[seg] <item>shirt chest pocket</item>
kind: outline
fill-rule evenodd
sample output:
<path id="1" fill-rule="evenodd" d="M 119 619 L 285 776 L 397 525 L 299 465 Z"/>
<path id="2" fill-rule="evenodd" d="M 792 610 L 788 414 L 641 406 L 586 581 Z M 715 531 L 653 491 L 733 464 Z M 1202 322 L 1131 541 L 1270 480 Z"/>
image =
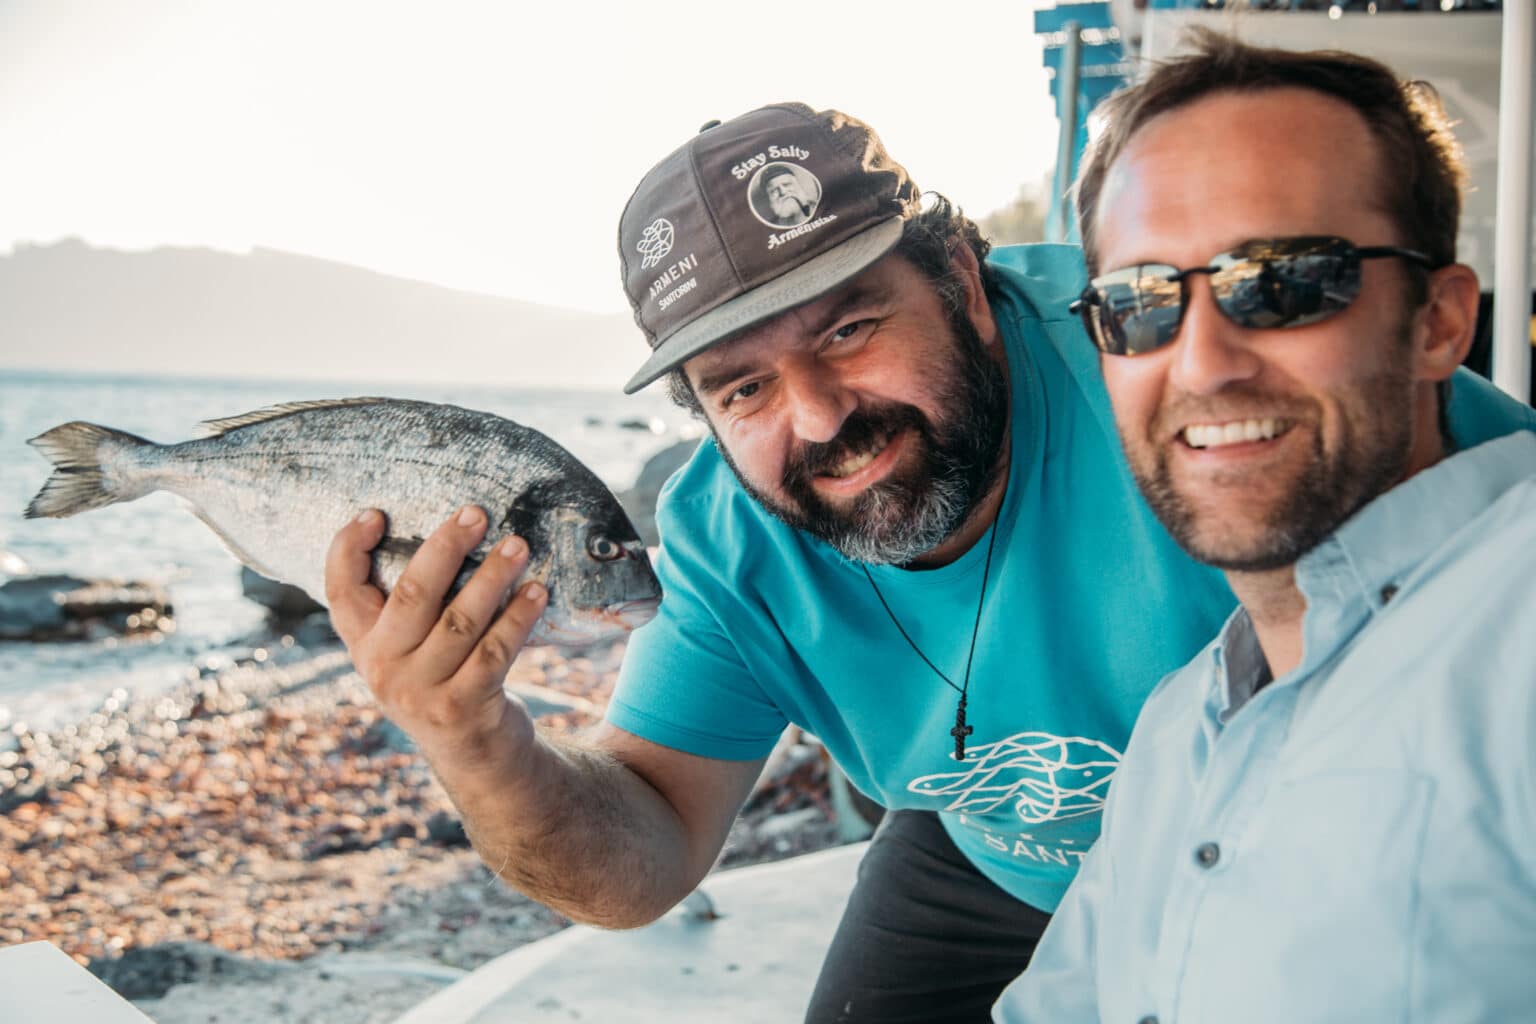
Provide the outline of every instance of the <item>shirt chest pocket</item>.
<path id="1" fill-rule="evenodd" d="M 1201 915 L 1212 928 L 1197 928 L 1195 946 L 1203 946 L 1234 973 L 1205 991 L 1231 991 L 1231 978 L 1254 978 L 1258 984 L 1241 993 L 1247 1006 L 1268 1006 L 1281 1013 L 1276 1019 L 1330 1021 L 1408 1021 L 1421 865 L 1434 785 L 1430 779 L 1406 774 L 1331 774 L 1275 784 L 1263 799 L 1229 863 L 1230 877 L 1212 881 L 1211 897 Z M 1201 964 L 1200 948 L 1190 949 L 1190 965 Z"/>

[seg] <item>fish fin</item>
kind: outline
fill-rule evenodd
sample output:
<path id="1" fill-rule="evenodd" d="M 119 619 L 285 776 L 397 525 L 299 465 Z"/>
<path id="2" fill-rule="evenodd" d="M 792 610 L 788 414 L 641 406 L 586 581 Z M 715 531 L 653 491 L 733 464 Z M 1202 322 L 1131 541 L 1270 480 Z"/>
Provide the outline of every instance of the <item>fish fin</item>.
<path id="1" fill-rule="evenodd" d="M 355 397 L 351 398 L 315 400 L 284 403 L 234 416 L 203 421 L 201 425 L 209 432 L 207 436 L 213 438 L 239 428 L 277 419 L 300 412 L 321 409 L 375 404 L 390 400 L 378 397 Z"/>
<path id="2" fill-rule="evenodd" d="M 128 433 L 80 421 L 73 421 L 54 428 L 28 441 L 54 464 L 55 471 L 25 510 L 25 518 L 62 518 L 140 496 L 141 492 L 129 493 L 113 489 L 102 468 L 100 449 L 104 444 L 115 443 L 129 448 L 154 444 L 146 439 Z"/>
<path id="3" fill-rule="evenodd" d="M 258 559 L 253 556 L 230 536 L 228 532 L 200 509 L 197 505 L 189 501 L 183 500 L 182 504 L 211 530 L 229 553 L 238 561 L 260 574 L 270 579 L 285 583 L 292 582 L 285 579 Z M 323 604 L 323 595 L 318 600 Z"/>

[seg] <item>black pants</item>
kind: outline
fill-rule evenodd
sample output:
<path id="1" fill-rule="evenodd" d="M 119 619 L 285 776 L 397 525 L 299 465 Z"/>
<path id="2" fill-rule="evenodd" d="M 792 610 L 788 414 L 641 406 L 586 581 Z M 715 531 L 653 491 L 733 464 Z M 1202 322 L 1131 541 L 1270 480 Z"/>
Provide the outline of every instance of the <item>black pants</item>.
<path id="1" fill-rule="evenodd" d="M 1004 987 L 1024 970 L 1050 915 L 1012 897 L 978 872 L 954 845 L 933 812 L 898 811 L 887 814 L 860 865 L 857 882 L 826 958 L 806 1016 L 807 1024 L 885 1024 L 990 1021 L 990 1008 Z"/>

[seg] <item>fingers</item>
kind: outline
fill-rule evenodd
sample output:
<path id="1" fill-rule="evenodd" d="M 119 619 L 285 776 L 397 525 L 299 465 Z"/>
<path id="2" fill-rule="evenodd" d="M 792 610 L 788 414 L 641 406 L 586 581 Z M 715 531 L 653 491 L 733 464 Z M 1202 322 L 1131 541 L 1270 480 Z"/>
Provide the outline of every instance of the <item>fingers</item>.
<path id="1" fill-rule="evenodd" d="M 372 627 L 384 605 L 384 595 L 369 582 L 371 567 L 371 551 L 379 542 L 385 530 L 385 517 L 378 510 L 367 510 L 336 533 L 328 550 L 325 568 L 325 596 L 333 624 L 338 634 L 349 647 Z"/>
<path id="2" fill-rule="evenodd" d="M 499 698 L 502 682 L 535 625 L 544 611 L 548 597 L 547 589 L 541 583 L 531 582 L 521 588 L 475 646 L 463 665 L 447 682 L 451 688 L 465 692 L 479 691 Z"/>
<path id="3" fill-rule="evenodd" d="M 395 583 L 376 625 L 378 652 L 385 656 L 401 654 L 414 649 L 429 635 L 443 611 L 443 600 L 459 571 L 465 558 L 483 538 L 487 525 L 485 513 L 476 506 L 466 506 L 455 518 L 439 526 L 412 556 L 401 576 Z"/>
<path id="4" fill-rule="evenodd" d="M 512 585 L 528 565 L 528 547 L 521 538 L 509 537 L 499 543 L 443 612 L 431 634 L 420 647 L 418 657 L 427 676 L 434 679 L 445 679 L 456 671 L 480 640 L 496 617 Z"/>

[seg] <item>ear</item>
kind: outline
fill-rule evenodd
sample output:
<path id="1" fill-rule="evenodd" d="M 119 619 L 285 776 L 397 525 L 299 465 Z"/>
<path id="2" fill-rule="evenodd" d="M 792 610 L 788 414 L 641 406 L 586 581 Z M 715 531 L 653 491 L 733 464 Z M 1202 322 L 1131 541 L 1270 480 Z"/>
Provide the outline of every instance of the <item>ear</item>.
<path id="1" fill-rule="evenodd" d="M 1479 301 L 1479 285 L 1475 271 L 1463 264 L 1454 264 L 1432 272 L 1429 277 L 1427 301 L 1415 316 L 1413 328 L 1415 378 L 1420 381 L 1439 381 L 1449 378 L 1466 356 L 1473 341 Z"/>
<path id="2" fill-rule="evenodd" d="M 960 275 L 966 290 L 965 309 L 984 344 L 992 346 L 1000 336 L 982 283 L 979 263 L 971 246 L 963 240 L 955 240 L 951 260 L 953 271 Z"/>

